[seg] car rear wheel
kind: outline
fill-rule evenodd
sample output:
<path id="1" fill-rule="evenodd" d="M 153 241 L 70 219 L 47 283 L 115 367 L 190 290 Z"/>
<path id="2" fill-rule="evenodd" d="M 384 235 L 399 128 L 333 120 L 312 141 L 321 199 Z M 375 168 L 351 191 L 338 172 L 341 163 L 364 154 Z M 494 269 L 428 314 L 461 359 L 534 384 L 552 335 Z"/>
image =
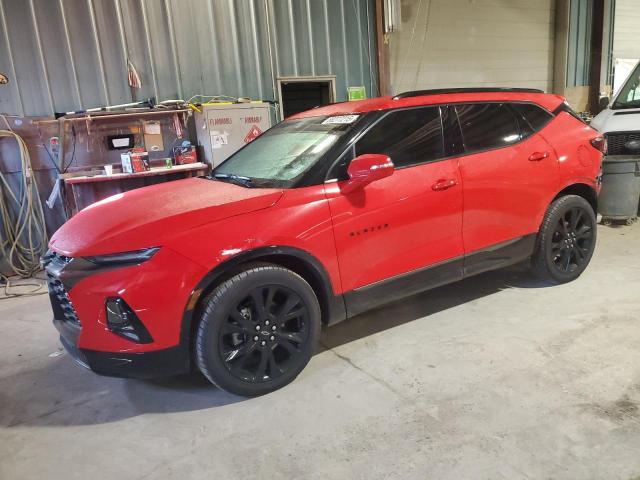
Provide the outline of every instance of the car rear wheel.
<path id="1" fill-rule="evenodd" d="M 573 280 L 580 276 L 590 262 L 595 248 L 597 232 L 597 223 L 595 214 L 592 207 L 584 198 L 574 195 L 568 195 L 557 199 L 551 204 L 545 216 L 537 239 L 536 250 L 532 260 L 534 272 L 542 278 L 559 283 L 565 283 Z"/>
<path id="2" fill-rule="evenodd" d="M 204 306 L 197 332 L 195 348 L 197 365 L 204 375 L 217 386 L 232 393 L 245 396 L 261 395 L 280 388 L 295 379 L 311 358 L 320 331 L 321 313 L 317 298 L 312 288 L 304 279 L 292 271 L 275 265 L 266 264 L 248 268 L 218 286 L 203 302 Z"/>

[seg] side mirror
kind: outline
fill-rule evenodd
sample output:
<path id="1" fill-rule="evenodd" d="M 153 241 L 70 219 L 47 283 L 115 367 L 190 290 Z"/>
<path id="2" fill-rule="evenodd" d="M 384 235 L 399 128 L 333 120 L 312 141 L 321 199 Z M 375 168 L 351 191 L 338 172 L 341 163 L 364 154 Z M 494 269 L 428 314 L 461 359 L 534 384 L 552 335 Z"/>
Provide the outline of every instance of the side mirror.
<path id="1" fill-rule="evenodd" d="M 380 154 L 363 154 L 353 159 L 350 164 L 347 171 L 350 179 L 344 185 L 341 189 L 344 193 L 349 193 L 359 188 L 362 188 L 371 183 L 382 179 L 388 177 L 394 173 L 394 164 L 388 156 Z"/>
<path id="2" fill-rule="evenodd" d="M 600 111 L 605 110 L 608 106 L 610 101 L 609 97 L 605 97 L 600 97 L 598 103 L 600 110 Z"/>

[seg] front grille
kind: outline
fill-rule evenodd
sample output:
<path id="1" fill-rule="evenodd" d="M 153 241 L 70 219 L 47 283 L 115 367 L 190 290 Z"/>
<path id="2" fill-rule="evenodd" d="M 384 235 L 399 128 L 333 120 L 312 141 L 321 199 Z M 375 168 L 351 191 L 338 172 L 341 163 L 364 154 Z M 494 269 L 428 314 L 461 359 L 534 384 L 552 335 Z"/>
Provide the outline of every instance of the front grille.
<path id="1" fill-rule="evenodd" d="M 49 249 L 42 257 L 42 263 L 45 267 L 52 262 L 56 263 L 56 266 L 62 267 L 71 261 L 73 257 L 64 256 L 57 253 Z"/>
<path id="2" fill-rule="evenodd" d="M 60 274 L 63 269 L 73 258 L 60 255 L 54 252 L 50 251 L 42 257 L 42 261 L 47 277 L 48 289 L 54 315 L 55 319 L 72 323 L 79 326 L 80 322 L 76 312 L 64 285 L 59 278 Z"/>
<path id="3" fill-rule="evenodd" d="M 640 141 L 640 132 L 610 132 L 605 134 L 607 141 L 607 155 L 640 155 L 640 151 L 636 148 L 628 148 L 627 144 L 631 141 Z"/>

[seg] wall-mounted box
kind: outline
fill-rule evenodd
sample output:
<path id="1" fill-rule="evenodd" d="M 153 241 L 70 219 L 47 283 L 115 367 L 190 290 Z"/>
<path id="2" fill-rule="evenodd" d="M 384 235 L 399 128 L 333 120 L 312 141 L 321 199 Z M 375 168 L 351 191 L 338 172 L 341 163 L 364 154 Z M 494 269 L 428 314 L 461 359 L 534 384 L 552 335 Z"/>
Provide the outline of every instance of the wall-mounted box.
<path id="1" fill-rule="evenodd" d="M 195 112 L 195 122 L 198 140 L 198 145 L 202 147 L 205 162 L 215 167 L 243 146 L 271 127 L 271 115 L 269 103 L 211 103 L 200 106 L 201 113 Z"/>

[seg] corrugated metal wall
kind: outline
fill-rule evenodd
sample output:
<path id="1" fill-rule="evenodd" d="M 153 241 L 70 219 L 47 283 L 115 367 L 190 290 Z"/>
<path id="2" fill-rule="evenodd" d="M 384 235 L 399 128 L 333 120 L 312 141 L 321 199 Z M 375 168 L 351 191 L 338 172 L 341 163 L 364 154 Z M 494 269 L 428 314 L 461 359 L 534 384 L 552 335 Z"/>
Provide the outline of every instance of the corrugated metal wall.
<path id="1" fill-rule="evenodd" d="M 336 75 L 337 100 L 346 100 L 347 86 L 365 86 L 370 96 L 377 93 L 375 66 L 375 29 L 373 0 L 0 0 L 0 71 L 10 77 L 9 85 L 0 86 L 0 112 L 22 115 L 41 115 L 131 101 L 131 93 L 127 83 L 126 60 L 132 61 L 141 77 L 143 87 L 135 93 L 138 100 L 153 96 L 160 100 L 191 97 L 196 94 L 240 96 L 274 100 L 274 77 L 287 76 Z"/>

